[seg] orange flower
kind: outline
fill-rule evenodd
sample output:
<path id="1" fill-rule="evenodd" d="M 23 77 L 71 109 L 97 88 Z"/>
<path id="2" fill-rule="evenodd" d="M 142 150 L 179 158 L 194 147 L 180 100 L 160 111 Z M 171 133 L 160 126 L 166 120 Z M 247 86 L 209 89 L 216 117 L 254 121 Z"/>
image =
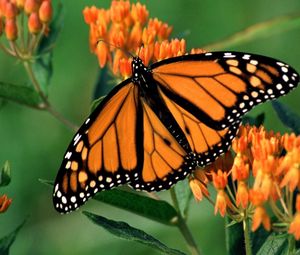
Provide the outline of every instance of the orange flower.
<path id="1" fill-rule="evenodd" d="M 298 193 L 296 200 L 296 213 L 292 222 L 291 223 L 288 231 L 289 233 L 294 235 L 296 240 L 300 240 L 300 196 Z"/>
<path id="2" fill-rule="evenodd" d="M 111 20 L 116 23 L 122 23 L 127 17 L 130 11 L 130 5 L 129 1 L 125 1 L 121 0 L 119 1 L 113 0 L 111 4 L 110 12 L 111 16 Z"/>
<path id="3" fill-rule="evenodd" d="M 253 190 L 253 189 L 249 191 L 249 198 L 251 202 L 255 206 L 254 213 L 252 219 L 252 231 L 255 231 L 262 223 L 264 227 L 264 228 L 269 231 L 271 228 L 271 222 L 269 217 L 264 207 L 263 208 L 263 204 L 266 200 L 266 198 L 262 191 L 258 190 Z"/>
<path id="4" fill-rule="evenodd" d="M 100 42 L 97 44 L 96 53 L 98 57 L 99 65 L 102 69 L 104 67 L 108 58 L 109 52 L 109 50 L 107 44 L 103 43 L 104 42 Z"/>
<path id="5" fill-rule="evenodd" d="M 264 207 L 262 206 L 258 206 L 257 208 L 256 206 L 252 219 L 252 231 L 256 231 L 261 224 L 262 224 L 267 231 L 270 231 L 271 227 L 271 222 L 269 216 L 268 216 L 266 211 Z"/>
<path id="6" fill-rule="evenodd" d="M 227 173 L 225 172 L 223 172 L 220 170 L 219 169 L 217 173 L 213 172 L 211 173 L 212 175 L 213 183 L 216 189 L 224 189 L 226 186 L 228 181 L 227 178 Z"/>
<path id="7" fill-rule="evenodd" d="M 132 18 L 135 22 L 140 24 L 143 25 L 145 24 L 148 18 L 149 14 L 148 10 L 147 10 L 145 5 L 141 5 L 138 1 L 136 4 L 132 4 L 131 12 L 131 16 Z"/>
<path id="8" fill-rule="evenodd" d="M 121 58 L 119 64 L 120 68 L 120 72 L 122 76 L 125 79 L 129 78 L 131 75 L 131 60 L 125 58 Z"/>
<path id="9" fill-rule="evenodd" d="M 190 52 L 190 54 L 198 54 L 205 53 L 208 51 L 203 50 L 205 49 L 197 48 L 192 48 Z"/>
<path id="10" fill-rule="evenodd" d="M 243 181 L 239 181 L 238 184 L 236 196 L 236 202 L 237 206 L 241 206 L 244 210 L 245 209 L 247 208 L 249 199 L 248 188 L 247 184 Z"/>
<path id="11" fill-rule="evenodd" d="M 298 211 L 295 216 L 292 222 L 291 223 L 288 231 L 289 233 L 294 235 L 296 240 L 300 240 L 300 214 Z"/>
<path id="12" fill-rule="evenodd" d="M 209 196 L 209 193 L 205 184 L 198 180 L 193 178 L 194 179 L 190 179 L 189 184 L 192 192 L 196 201 L 201 201 L 203 199 L 203 195 L 207 197 Z"/>
<path id="13" fill-rule="evenodd" d="M 261 206 L 266 200 L 266 198 L 261 190 L 256 190 L 252 189 L 250 190 L 249 191 L 249 199 L 254 206 Z"/>
<path id="14" fill-rule="evenodd" d="M 219 190 L 217 194 L 216 200 L 214 213 L 217 214 L 218 210 L 220 214 L 223 218 L 225 216 L 227 207 L 231 207 L 231 203 L 229 198 L 225 191 L 223 190 Z"/>
<path id="15" fill-rule="evenodd" d="M 235 157 L 234 162 L 232 168 L 232 176 L 233 180 L 243 181 L 244 180 L 248 179 L 249 175 L 249 164 L 246 162 L 248 161 L 247 158 L 242 156 L 242 155 L 239 154 Z"/>
<path id="16" fill-rule="evenodd" d="M 2 195 L 0 198 L 0 213 L 2 213 L 6 211 L 10 205 L 12 201 L 12 199 L 10 199 L 6 196 L 8 195 Z"/>
<path id="17" fill-rule="evenodd" d="M 299 162 L 298 164 L 294 164 L 289 168 L 287 172 L 284 176 L 280 184 L 280 186 L 281 188 L 287 186 L 289 187 L 289 191 L 292 192 L 296 189 L 296 187 L 300 188 L 300 169 Z"/>
<path id="18" fill-rule="evenodd" d="M 87 6 L 83 11 L 84 21 L 90 26 L 90 47 L 93 53 L 97 55 L 101 67 L 108 63 L 110 68 L 115 75 L 121 74 L 120 59 L 124 58 L 128 59 L 128 57 L 120 53 L 118 47 L 130 52 L 131 53 L 136 52 L 146 65 L 153 61 L 160 60 L 170 57 L 177 56 L 185 54 L 185 41 L 176 39 L 175 40 L 167 41 L 172 29 L 171 27 L 155 18 L 148 20 L 149 13 L 145 5 L 139 3 L 132 4 L 128 1 L 119 0 L 121 1 L 112 1 L 111 5 L 109 10 L 99 9 L 93 6 L 89 8 Z M 111 45 L 109 51 L 105 50 L 102 55 L 97 46 L 96 46 L 100 39 Z"/>

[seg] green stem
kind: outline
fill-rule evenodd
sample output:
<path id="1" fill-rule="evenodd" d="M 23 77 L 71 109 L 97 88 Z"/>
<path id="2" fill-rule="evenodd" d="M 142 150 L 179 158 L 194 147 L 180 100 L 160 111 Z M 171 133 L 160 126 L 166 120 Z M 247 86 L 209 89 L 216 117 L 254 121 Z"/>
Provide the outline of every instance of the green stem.
<path id="1" fill-rule="evenodd" d="M 250 220 L 245 217 L 245 219 L 243 221 L 243 225 L 244 235 L 245 245 L 246 255 L 252 255 L 251 243 L 250 236 L 249 221 Z"/>
<path id="2" fill-rule="evenodd" d="M 295 241 L 294 236 L 290 235 L 289 234 L 288 241 L 288 254 L 294 254 L 295 252 Z"/>
<path id="3" fill-rule="evenodd" d="M 27 73 L 31 81 L 34 88 L 41 98 L 45 104 L 47 109 L 50 104 L 48 100 L 46 95 L 43 92 L 35 76 L 31 65 L 30 60 L 26 61 L 23 61 L 24 66 Z"/>
<path id="4" fill-rule="evenodd" d="M 187 225 L 185 220 L 181 214 L 179 209 L 179 205 L 178 200 L 174 189 L 173 187 L 170 191 L 172 200 L 175 208 L 177 212 L 178 221 L 177 221 L 176 225 L 179 229 L 186 242 L 187 246 L 190 251 L 192 255 L 201 255 L 201 252 L 200 252 L 194 239 L 190 230 Z"/>
<path id="5" fill-rule="evenodd" d="M 28 61 L 23 61 L 24 66 L 27 73 L 32 83 L 34 88 L 39 95 L 43 101 L 45 105 L 44 109 L 46 110 L 54 117 L 66 126 L 71 129 L 75 131 L 79 130 L 78 129 L 78 127 L 74 124 L 68 120 L 53 108 L 49 101 L 47 97 L 42 90 L 35 76 L 31 65 L 30 60 Z"/>
<path id="6" fill-rule="evenodd" d="M 0 44 L 0 49 L 2 50 L 7 54 L 15 57 L 16 56 L 15 53 L 6 47 L 1 43 Z"/>

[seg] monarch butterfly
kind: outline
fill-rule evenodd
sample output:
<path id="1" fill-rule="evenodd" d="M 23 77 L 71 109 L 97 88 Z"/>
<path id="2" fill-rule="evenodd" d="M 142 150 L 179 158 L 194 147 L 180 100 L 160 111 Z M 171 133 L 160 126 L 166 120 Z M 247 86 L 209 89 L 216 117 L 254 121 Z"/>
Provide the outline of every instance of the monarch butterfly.
<path id="1" fill-rule="evenodd" d="M 144 65 L 139 57 L 134 57 L 132 63 L 132 77 L 124 81 L 114 88 L 85 121 L 71 142 L 64 157 L 54 185 L 53 201 L 55 207 L 59 212 L 64 213 L 77 209 L 96 193 L 127 183 L 136 190 L 157 191 L 170 188 L 174 184 L 193 172 L 196 166 L 205 166 L 229 149 L 232 140 L 235 136 L 243 115 L 256 105 L 265 101 L 284 95 L 297 86 L 299 79 L 297 72 L 287 64 L 265 56 L 235 52 L 210 52 L 208 53 L 188 55 L 171 58 L 155 63 L 148 67 Z"/>

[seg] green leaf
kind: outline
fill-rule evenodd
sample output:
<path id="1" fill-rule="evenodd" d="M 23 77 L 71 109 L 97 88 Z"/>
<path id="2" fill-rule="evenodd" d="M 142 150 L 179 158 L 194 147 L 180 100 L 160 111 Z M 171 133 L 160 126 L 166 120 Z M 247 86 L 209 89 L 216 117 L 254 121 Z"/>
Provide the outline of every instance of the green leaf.
<path id="1" fill-rule="evenodd" d="M 269 37 L 274 35 L 280 33 L 293 29 L 300 28 L 300 15 L 288 15 L 286 16 L 276 17 L 276 18 L 263 22 L 255 24 L 229 37 L 222 40 L 218 40 L 218 42 L 202 46 L 205 50 L 220 50 L 228 48 L 233 48 L 239 45 L 246 43 L 250 41 L 257 40 Z"/>
<path id="2" fill-rule="evenodd" d="M 33 107 L 38 107 L 42 108 L 43 104 L 39 96 L 36 91 L 29 87 L 21 86 L 0 82 L 0 97 L 6 99 L 17 102 L 18 103 Z"/>
<path id="3" fill-rule="evenodd" d="M 284 125 L 292 129 L 297 135 L 300 134 L 300 116 L 298 115 L 287 106 L 283 104 L 278 101 L 272 101 L 272 105 L 281 121 Z"/>
<path id="4" fill-rule="evenodd" d="M 6 236 L 0 239 L 0 254 L 3 255 L 9 255 L 9 250 L 11 246 L 14 242 L 18 233 L 25 223 L 27 221 L 25 221 L 19 225 L 15 230 Z"/>
<path id="5" fill-rule="evenodd" d="M 267 254 L 278 255 L 287 254 L 288 248 L 288 234 L 277 234 L 273 232 L 267 237 L 267 238 L 256 254 L 259 255 L 263 255 Z"/>
<path id="6" fill-rule="evenodd" d="M 110 190 L 97 193 L 94 199 L 117 207 L 131 212 L 158 222 L 169 225 L 173 225 L 176 221 L 177 217 L 177 213 L 175 209 L 168 203 L 164 201 L 158 200 L 153 199 L 139 194 L 117 189 L 112 189 L 114 190 Z"/>
<path id="7" fill-rule="evenodd" d="M 4 167 L 3 165 L 2 170 L 0 174 L 0 187 L 6 186 L 10 183 L 11 179 L 11 173 L 9 161 L 7 161 L 4 163 Z"/>
<path id="8" fill-rule="evenodd" d="M 265 114 L 263 113 L 261 113 L 254 117 L 248 116 L 244 116 L 242 119 L 242 121 L 243 125 L 248 124 L 252 126 L 256 126 L 257 127 L 261 126 L 264 122 L 265 118 Z"/>
<path id="9" fill-rule="evenodd" d="M 150 235 L 139 229 L 131 227 L 130 225 L 124 222 L 116 221 L 111 220 L 101 216 L 90 213 L 91 212 L 84 211 L 83 214 L 87 216 L 91 221 L 97 225 L 102 227 L 112 234 L 122 239 L 138 242 L 145 245 L 157 250 L 163 254 L 176 255 L 184 255 L 184 253 L 182 252 L 168 247 Z"/>
<path id="10" fill-rule="evenodd" d="M 178 182 L 174 187 L 174 189 L 176 196 L 178 204 L 178 208 L 182 216 L 185 217 L 187 216 L 188 209 L 192 195 L 191 189 L 189 187 L 188 179 L 185 179 L 185 180 Z"/>
<path id="11" fill-rule="evenodd" d="M 229 217 L 225 217 L 226 223 L 225 231 L 226 241 L 226 246 L 227 254 L 230 255 L 244 255 L 245 253 L 245 248 L 243 231 L 243 227 L 242 223 L 237 223 L 236 221 L 234 225 L 231 221 Z"/>
<path id="12" fill-rule="evenodd" d="M 251 238 L 252 248 L 253 254 L 257 254 L 260 248 L 263 246 L 270 234 L 270 232 L 265 230 L 263 227 L 259 227 L 256 231 L 251 233 Z"/>

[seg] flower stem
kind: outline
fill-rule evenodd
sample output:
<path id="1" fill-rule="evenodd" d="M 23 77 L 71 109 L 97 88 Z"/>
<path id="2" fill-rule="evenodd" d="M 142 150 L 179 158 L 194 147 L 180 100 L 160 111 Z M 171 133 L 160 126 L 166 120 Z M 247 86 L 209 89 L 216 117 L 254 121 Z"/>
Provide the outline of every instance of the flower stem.
<path id="1" fill-rule="evenodd" d="M 295 250 L 295 241 L 294 236 L 290 235 L 289 235 L 288 240 L 288 254 L 294 254 Z"/>
<path id="2" fill-rule="evenodd" d="M 32 69 L 32 67 L 30 61 L 30 60 L 26 61 L 23 61 L 24 66 L 27 73 L 32 83 L 34 88 L 39 95 L 45 105 L 44 108 L 46 110 L 54 117 L 67 127 L 75 131 L 77 131 L 78 127 L 74 124 L 68 120 L 53 108 L 49 101 L 47 97 L 42 90 L 39 83 L 36 78 Z"/>
<path id="3" fill-rule="evenodd" d="M 250 219 L 245 218 L 243 221 L 244 238 L 245 244 L 246 255 L 252 255 L 251 242 L 250 237 L 249 220 Z"/>
<path id="4" fill-rule="evenodd" d="M 174 189 L 173 187 L 170 191 L 172 200 L 175 208 L 177 212 L 178 221 L 177 221 L 176 225 L 179 229 L 186 242 L 188 249 L 189 249 L 191 254 L 194 255 L 201 255 L 201 253 L 199 250 L 190 230 L 187 225 L 185 220 L 181 214 L 181 213 L 179 209 L 179 205 L 178 200 Z"/>

